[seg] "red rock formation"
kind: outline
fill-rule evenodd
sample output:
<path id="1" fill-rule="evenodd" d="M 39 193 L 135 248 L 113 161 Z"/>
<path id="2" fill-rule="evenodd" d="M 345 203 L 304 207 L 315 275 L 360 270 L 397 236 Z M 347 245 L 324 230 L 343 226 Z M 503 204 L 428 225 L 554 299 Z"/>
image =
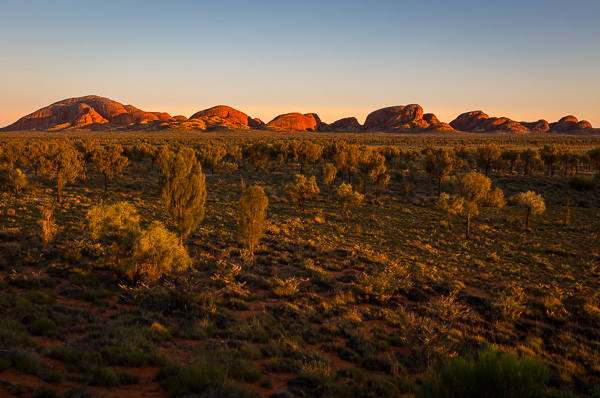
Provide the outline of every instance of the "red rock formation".
<path id="1" fill-rule="evenodd" d="M 477 130 L 484 120 L 489 119 L 489 116 L 481 111 L 470 111 L 472 112 L 467 112 L 460 115 L 454 120 L 450 124 L 454 129 L 462 131 L 468 131 L 468 132 Z"/>
<path id="2" fill-rule="evenodd" d="M 546 132 L 550 130 L 550 126 L 546 120 L 541 119 L 536 122 L 521 122 L 521 123 L 524 127 L 528 128 L 533 131 L 540 132 Z"/>
<path id="3" fill-rule="evenodd" d="M 417 127 L 429 128 L 429 123 L 423 120 L 423 110 L 421 106 L 416 104 L 411 104 L 406 106 L 395 106 L 383 108 L 370 113 L 367 117 L 363 128 L 366 130 L 378 128 L 379 129 L 403 129 Z"/>
<path id="4" fill-rule="evenodd" d="M 278 116 L 264 126 L 269 129 L 288 131 L 316 131 L 319 129 L 321 122 L 319 117 L 313 113 L 304 114 L 298 113 L 289 113 Z"/>
<path id="5" fill-rule="evenodd" d="M 21 118 L 16 122 L 11 125 L 4 128 L 3 130 L 21 130 L 34 129 L 42 127 L 50 127 L 58 125 L 63 126 L 71 126 L 82 127 L 88 124 L 98 123 L 127 124 L 134 121 L 135 115 L 147 114 L 133 107 L 130 108 L 135 114 L 130 113 L 123 105 L 115 101 L 105 98 L 97 96 L 86 96 L 82 97 L 72 98 L 57 102 Z M 153 114 L 150 118 L 155 118 Z"/>
<path id="6" fill-rule="evenodd" d="M 321 130 L 326 131 L 337 131 L 358 132 L 363 128 L 355 117 L 348 117 L 335 121 L 334 123 L 327 125 L 323 124 Z"/>
<path id="7" fill-rule="evenodd" d="M 423 110 L 421 106 L 417 104 L 410 104 L 402 109 L 401 114 L 402 122 L 412 122 L 417 121 L 422 119 L 423 115 Z"/>
<path id="8" fill-rule="evenodd" d="M 393 107 L 388 107 L 377 110 L 369 114 L 366 119 L 363 128 L 367 130 L 374 128 L 379 128 L 386 127 L 399 124 L 402 122 L 402 118 L 401 113 L 405 106 L 391 106 Z"/>
<path id="9" fill-rule="evenodd" d="M 226 124 L 230 124 L 234 127 L 249 126 L 257 126 L 256 122 L 250 117 L 246 114 L 228 106 L 219 105 L 196 113 L 189 118 L 192 119 L 197 119 L 215 117 L 215 116 L 221 118 Z"/>
<path id="10" fill-rule="evenodd" d="M 575 127 L 577 130 L 581 130 L 592 129 L 592 125 L 587 121 L 586 120 L 582 120 L 577 123 Z"/>
<path id="11" fill-rule="evenodd" d="M 99 124 L 108 123 L 108 120 L 104 118 L 100 115 L 92 108 L 88 105 L 84 104 L 79 104 L 79 105 L 72 107 L 70 114 L 69 113 L 70 125 L 73 127 L 82 127 L 90 124 L 101 123 Z"/>
<path id="12" fill-rule="evenodd" d="M 261 119 L 257 118 L 251 119 L 249 117 L 248 122 L 249 127 L 254 128 L 261 128 L 265 126 L 265 124 Z"/>
<path id="13" fill-rule="evenodd" d="M 552 130 L 560 132 L 575 130 L 578 122 L 577 118 L 571 115 L 569 115 L 562 118 L 556 123 L 552 125 L 551 126 Z"/>
<path id="14" fill-rule="evenodd" d="M 175 116 L 174 117 L 175 121 L 186 121 L 189 119 L 185 116 L 181 115 L 177 115 Z"/>
<path id="15" fill-rule="evenodd" d="M 423 115 L 423 120 L 424 120 L 428 123 L 430 127 L 437 127 L 442 125 L 442 124 L 436 116 L 432 113 L 428 113 Z"/>
<path id="16" fill-rule="evenodd" d="M 146 112 L 139 109 L 131 105 L 124 105 L 123 107 L 132 115 L 133 121 L 133 122 L 148 121 L 155 121 L 159 120 L 157 116 L 150 112 Z"/>
<path id="17" fill-rule="evenodd" d="M 161 112 L 152 112 L 158 119 L 159 121 L 164 122 L 172 122 L 176 120 L 176 119 L 171 116 L 167 113 Z"/>

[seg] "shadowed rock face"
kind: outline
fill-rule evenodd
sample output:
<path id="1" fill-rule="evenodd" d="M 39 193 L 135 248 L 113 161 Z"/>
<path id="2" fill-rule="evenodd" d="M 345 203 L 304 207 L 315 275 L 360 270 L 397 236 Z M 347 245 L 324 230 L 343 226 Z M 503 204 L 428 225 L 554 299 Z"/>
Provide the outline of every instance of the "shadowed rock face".
<path id="1" fill-rule="evenodd" d="M 21 118 L 3 130 L 25 130 L 46 127 L 53 127 L 60 126 L 61 128 L 80 127 L 98 123 L 109 123 L 117 125 L 127 124 L 139 121 L 156 121 L 160 120 L 158 116 L 152 113 L 143 111 L 130 105 L 125 105 L 103 97 L 95 96 L 84 96 L 60 101 Z M 166 114 L 161 114 L 163 118 L 171 118 Z"/>
<path id="2" fill-rule="evenodd" d="M 317 131 L 322 123 L 318 115 L 311 113 L 306 114 L 296 113 L 289 113 L 278 116 L 264 126 L 268 129 L 288 131 Z"/>
<path id="3" fill-rule="evenodd" d="M 323 123 L 320 129 L 323 131 L 340 131 L 357 132 L 363 129 L 361 125 L 355 117 L 349 117 L 338 120 L 331 124 L 327 124 Z"/>

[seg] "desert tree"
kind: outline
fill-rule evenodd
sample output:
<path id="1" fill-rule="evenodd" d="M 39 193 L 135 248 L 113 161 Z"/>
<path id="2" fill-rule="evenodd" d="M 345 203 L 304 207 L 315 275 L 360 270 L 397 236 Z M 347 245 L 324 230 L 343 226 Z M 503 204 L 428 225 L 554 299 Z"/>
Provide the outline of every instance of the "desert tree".
<path id="1" fill-rule="evenodd" d="M 232 162 L 240 163 L 238 162 L 242 159 L 242 147 L 238 144 L 228 144 L 226 148 L 226 157 Z"/>
<path id="2" fill-rule="evenodd" d="M 238 170 L 238 164 L 234 162 L 223 162 L 219 165 L 221 169 L 225 175 L 226 179 L 226 181 L 228 180 L 230 175 L 236 171 Z"/>
<path id="3" fill-rule="evenodd" d="M 359 153 L 357 168 L 364 174 L 363 183 L 363 194 L 366 188 L 366 183 L 370 178 L 374 183 L 380 178 L 379 175 L 383 175 L 386 173 L 387 169 L 385 165 L 385 157 L 377 151 L 371 150 L 367 148 L 362 148 Z"/>
<path id="4" fill-rule="evenodd" d="M 322 167 L 321 174 L 321 176 L 323 184 L 329 188 L 330 184 L 334 181 L 335 177 L 336 177 L 337 171 L 336 167 L 332 164 L 328 162 Z"/>
<path id="5" fill-rule="evenodd" d="M 331 157 L 335 166 L 342 175 L 342 181 L 346 175 L 349 181 L 350 174 L 355 170 L 358 165 L 361 152 L 361 147 L 355 144 L 348 144 L 343 142 L 338 145 L 332 146 L 329 149 L 332 157 Z"/>
<path id="6" fill-rule="evenodd" d="M 117 252 L 117 256 L 124 256 L 129 255 L 135 241 L 141 232 L 140 227 L 140 217 L 134 205 L 129 202 L 105 203 L 103 202 L 87 210 L 86 218 L 91 238 L 113 247 Z"/>
<path id="7" fill-rule="evenodd" d="M 477 164 L 477 152 L 476 150 L 465 145 L 458 145 L 454 147 L 453 151 L 456 158 L 460 160 L 461 164 L 465 166 L 470 170 L 473 170 Z"/>
<path id="8" fill-rule="evenodd" d="M 36 140 L 27 143 L 25 147 L 23 157 L 26 161 L 29 166 L 33 171 L 34 174 L 37 175 L 40 169 L 42 156 L 45 151 L 45 147 L 48 145 L 46 141 Z"/>
<path id="9" fill-rule="evenodd" d="M 147 230 L 142 231 L 133 246 L 131 258 L 124 260 L 122 270 L 132 283 L 136 283 L 143 282 L 151 284 L 157 283 L 163 277 L 176 273 L 184 271 L 191 266 L 192 260 L 177 235 L 170 231 L 161 223 L 156 221 L 151 224 Z"/>
<path id="10" fill-rule="evenodd" d="M 40 209 L 40 213 L 41 217 L 38 222 L 41 228 L 41 238 L 45 245 L 47 245 L 51 242 L 58 231 L 58 227 L 52 218 L 54 210 L 54 205 L 43 205 Z"/>
<path id="11" fill-rule="evenodd" d="M 499 158 L 501 154 L 501 151 L 497 144 L 493 143 L 488 143 L 485 145 L 476 148 L 476 155 L 477 165 L 481 168 L 483 168 L 486 176 L 488 175 L 489 170 L 492 166 Z"/>
<path id="12" fill-rule="evenodd" d="M 524 227 L 525 231 L 529 231 L 529 221 L 531 215 L 540 214 L 544 212 L 546 208 L 544 200 L 541 195 L 537 194 L 533 191 L 527 191 L 527 192 L 518 194 L 516 197 L 516 202 L 521 206 L 526 207 L 526 213 Z"/>
<path id="13" fill-rule="evenodd" d="M 510 174 L 513 174 L 515 165 L 519 159 L 519 154 L 521 153 L 517 150 L 509 148 L 504 148 L 501 153 L 500 158 L 510 164 Z"/>
<path id="14" fill-rule="evenodd" d="M 448 229 L 451 230 L 452 228 L 452 218 L 463 213 L 464 207 L 464 198 L 451 198 L 450 195 L 444 192 L 440 194 L 436 203 L 436 207 L 444 213 L 447 217 L 447 221 L 446 221 Z"/>
<path id="15" fill-rule="evenodd" d="M 436 179 L 438 183 L 438 198 L 441 194 L 442 182 L 443 178 L 451 174 L 457 166 L 457 160 L 451 150 L 447 150 L 443 148 L 435 149 L 437 148 L 427 148 L 425 151 L 425 171 Z"/>
<path id="16" fill-rule="evenodd" d="M 129 159 L 125 156 L 122 155 L 123 151 L 123 147 L 118 144 L 110 144 L 104 147 L 100 147 L 95 150 L 92 156 L 94 163 L 98 169 L 104 176 L 104 190 L 107 191 L 108 181 L 113 179 L 114 177 L 122 172 L 123 168 L 129 164 Z"/>
<path id="17" fill-rule="evenodd" d="M 95 140 L 87 138 L 89 139 L 81 139 L 76 141 L 74 145 L 77 150 L 81 153 L 82 165 L 82 171 L 81 176 L 82 184 L 85 185 L 86 181 L 86 177 L 88 168 L 88 164 L 94 162 L 94 155 L 96 151 L 100 149 L 100 146 Z"/>
<path id="18" fill-rule="evenodd" d="M 353 209 L 361 205 L 364 199 L 364 195 L 360 194 L 360 193 L 353 190 L 351 184 L 346 183 L 342 183 L 336 190 L 336 196 L 342 207 L 346 216 L 346 227 L 350 226 L 349 225 L 350 219 L 350 214 Z"/>
<path id="19" fill-rule="evenodd" d="M 269 160 L 270 156 L 270 149 L 268 144 L 264 141 L 260 141 L 252 144 L 245 148 L 245 158 L 249 159 L 249 160 L 257 172 L 258 171 L 264 168 Z"/>
<path id="20" fill-rule="evenodd" d="M 217 165 L 227 154 L 227 150 L 224 146 L 217 142 L 208 142 L 198 146 L 196 151 L 199 160 L 205 165 L 211 167 L 211 174 L 215 175 L 214 174 L 214 170 Z"/>
<path id="21" fill-rule="evenodd" d="M 292 200 L 297 202 L 300 210 L 304 211 L 304 203 L 311 198 L 320 192 L 320 191 L 317 185 L 315 175 L 308 179 L 302 174 L 297 174 L 295 177 L 295 182 L 288 184 L 284 187 L 285 192 Z"/>
<path id="22" fill-rule="evenodd" d="M 188 148 L 182 148 L 178 153 L 170 152 L 161 165 L 162 170 L 159 179 L 159 186 L 160 196 L 167 212 L 176 223 L 179 234 L 180 244 L 194 230 L 198 227 L 204 216 L 204 209 L 206 198 L 205 177 L 201 165 L 197 160 L 194 149 Z"/>
<path id="23" fill-rule="evenodd" d="M 597 170 L 600 175 L 600 147 L 587 151 L 587 154 L 591 164 L 596 167 Z"/>
<path id="24" fill-rule="evenodd" d="M 384 187 L 388 185 L 390 181 L 390 176 L 387 172 L 387 168 L 384 163 L 381 163 L 369 171 L 368 177 L 373 183 L 375 187 L 374 195 L 376 199 L 379 191 L 379 187 L 384 186 Z"/>
<path id="25" fill-rule="evenodd" d="M 540 149 L 539 154 L 540 158 L 544 163 L 546 167 L 547 172 L 550 176 L 554 176 L 557 167 L 562 158 L 567 150 L 567 148 L 563 145 L 554 143 L 546 145 Z"/>
<path id="26" fill-rule="evenodd" d="M 522 150 L 519 154 L 519 157 L 517 161 L 517 165 L 518 165 L 522 168 L 525 175 L 530 175 L 533 170 L 542 162 L 539 152 L 529 148 L 529 149 Z"/>
<path id="27" fill-rule="evenodd" d="M 316 164 L 321 158 L 323 151 L 323 146 L 317 143 L 315 143 L 309 140 L 302 140 L 297 149 L 297 157 L 300 164 L 300 173 L 303 174 L 303 169 L 305 164 Z"/>
<path id="28" fill-rule="evenodd" d="M 238 229 L 240 242 L 248 248 L 251 264 L 254 264 L 254 249 L 260 240 L 264 236 L 266 209 L 268 205 L 268 200 L 262 187 L 255 185 L 244 189 L 238 207 Z"/>
<path id="29" fill-rule="evenodd" d="M 135 207 L 130 202 L 119 202 L 112 204 L 102 203 L 91 208 L 86 216 L 92 238 L 106 244 L 110 251 L 109 259 L 116 270 L 134 284 L 141 282 L 154 283 L 164 276 L 188 268 L 191 263 L 191 259 L 175 234 L 171 233 L 160 222 L 155 222 L 146 230 L 140 229 L 140 218 Z"/>
<path id="30" fill-rule="evenodd" d="M 42 174 L 56 181 L 57 191 L 57 202 L 61 203 L 62 197 L 62 189 L 69 181 L 73 182 L 79 175 L 82 169 L 82 164 L 81 155 L 69 140 L 52 141 L 45 149 L 44 153 L 42 154 L 40 167 Z"/>
<path id="31" fill-rule="evenodd" d="M 23 172 L 18 168 L 12 167 L 8 172 L 8 177 L 9 175 L 8 182 L 9 186 L 13 191 L 15 197 L 19 195 L 20 191 L 27 186 L 28 182 Z"/>
<path id="32" fill-rule="evenodd" d="M 455 193 L 457 197 L 463 199 L 464 212 L 466 216 L 466 221 L 465 238 L 469 240 L 470 234 L 471 217 L 478 214 L 478 207 L 487 200 L 491 186 L 491 180 L 486 176 L 476 172 L 471 172 L 460 175 L 456 180 L 455 187 Z"/>

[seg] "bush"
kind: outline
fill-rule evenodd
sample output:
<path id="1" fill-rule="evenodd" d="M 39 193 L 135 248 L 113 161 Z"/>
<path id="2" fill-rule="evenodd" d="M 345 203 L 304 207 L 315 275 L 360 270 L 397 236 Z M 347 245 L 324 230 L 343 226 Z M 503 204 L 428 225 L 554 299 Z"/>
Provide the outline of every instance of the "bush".
<path id="1" fill-rule="evenodd" d="M 598 181 L 594 177 L 588 176 L 576 176 L 569 179 L 568 183 L 571 188 L 577 191 L 590 191 L 596 189 L 598 185 Z"/>
<path id="2" fill-rule="evenodd" d="M 474 397 L 498 398 L 505 397 L 519 397 L 523 398 L 543 396 L 546 385 L 550 377 L 550 369 L 540 361 L 530 358 L 521 358 L 512 353 L 500 353 L 493 347 L 487 347 L 475 357 L 469 355 L 450 359 L 441 370 L 438 375 L 424 384 L 417 397 L 442 397 L 446 398 L 459 397 L 463 398 Z"/>

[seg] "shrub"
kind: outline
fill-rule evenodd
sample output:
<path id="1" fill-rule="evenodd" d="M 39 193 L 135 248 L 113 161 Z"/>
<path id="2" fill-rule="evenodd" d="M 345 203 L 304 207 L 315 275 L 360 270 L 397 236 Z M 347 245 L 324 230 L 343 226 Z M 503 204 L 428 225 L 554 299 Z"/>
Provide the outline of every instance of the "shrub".
<path id="1" fill-rule="evenodd" d="M 499 353 L 494 347 L 487 347 L 475 357 L 470 355 L 450 359 L 443 367 L 436 377 L 426 382 L 418 393 L 417 397 L 442 397 L 446 398 L 459 397 L 463 398 L 476 397 L 498 398 L 503 397 L 538 397 L 544 395 L 544 388 L 550 377 L 550 369 L 540 361 L 530 358 L 521 358 L 512 353 Z"/>
<path id="2" fill-rule="evenodd" d="M 598 182 L 596 178 L 589 176 L 576 176 L 569 179 L 568 183 L 571 188 L 577 191 L 590 191 L 596 189 L 598 185 Z"/>

